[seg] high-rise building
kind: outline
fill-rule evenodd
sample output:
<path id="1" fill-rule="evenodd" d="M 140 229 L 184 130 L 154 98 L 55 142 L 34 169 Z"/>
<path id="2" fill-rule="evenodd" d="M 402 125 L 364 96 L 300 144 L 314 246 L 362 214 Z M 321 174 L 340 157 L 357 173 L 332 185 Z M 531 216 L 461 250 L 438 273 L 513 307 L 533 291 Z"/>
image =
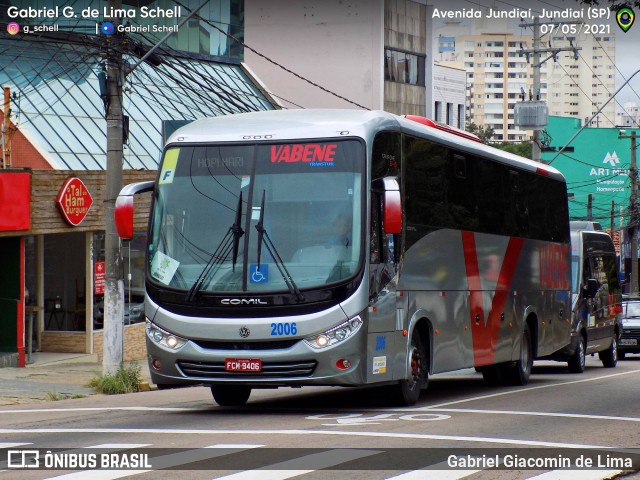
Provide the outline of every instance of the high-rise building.
<path id="1" fill-rule="evenodd" d="M 548 60 L 548 80 L 547 84 L 549 115 L 579 118 L 584 122 L 589 120 L 615 92 L 615 37 L 613 33 L 605 35 L 595 35 L 582 33 L 578 35 L 559 35 L 554 33 L 545 46 L 549 48 L 568 48 L 575 47 L 581 50 L 559 52 L 556 59 Z M 609 128 L 616 126 L 616 101 L 610 101 L 588 126 Z"/>
<path id="2" fill-rule="evenodd" d="M 493 141 L 523 141 L 529 139 L 529 133 L 514 126 L 514 104 L 522 99 L 523 94 L 528 100 L 530 95 L 537 98 L 533 91 L 532 68 L 524 51 L 531 48 L 532 36 L 504 33 L 483 33 L 474 35 L 463 35 L 456 38 L 456 52 L 467 73 L 468 95 L 468 108 L 470 121 L 480 126 L 493 128 L 494 132 Z M 547 98 L 543 70 L 541 78 L 541 100 Z"/>
<path id="3" fill-rule="evenodd" d="M 583 121 L 590 119 L 604 104 L 615 91 L 615 34 L 601 35 L 565 35 L 556 33 L 543 35 L 539 47 L 546 50 L 554 48 L 563 49 L 555 55 L 547 51 L 540 54 L 540 92 L 533 92 L 533 29 L 522 30 L 523 34 L 517 35 L 503 22 L 477 21 L 469 26 L 456 22 L 446 23 L 437 30 L 434 55 L 445 65 L 453 62 L 464 67 L 467 72 L 468 104 L 469 119 L 478 125 L 494 128 L 494 141 L 521 141 L 530 139 L 531 132 L 518 129 L 514 123 L 514 104 L 524 99 L 540 99 L 546 101 L 551 115 L 575 117 Z M 611 127 L 615 125 L 615 103 L 611 100 L 593 120 L 590 126 Z"/>

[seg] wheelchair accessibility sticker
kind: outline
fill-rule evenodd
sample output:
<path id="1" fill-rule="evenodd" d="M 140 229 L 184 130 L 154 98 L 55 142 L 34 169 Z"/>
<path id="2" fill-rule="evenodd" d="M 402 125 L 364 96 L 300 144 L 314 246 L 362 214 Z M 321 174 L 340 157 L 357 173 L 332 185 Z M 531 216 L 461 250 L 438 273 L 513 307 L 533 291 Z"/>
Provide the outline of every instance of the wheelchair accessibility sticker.
<path id="1" fill-rule="evenodd" d="M 260 264 L 260 266 L 257 264 L 250 264 L 249 272 L 250 274 L 250 283 L 268 283 L 268 264 Z"/>

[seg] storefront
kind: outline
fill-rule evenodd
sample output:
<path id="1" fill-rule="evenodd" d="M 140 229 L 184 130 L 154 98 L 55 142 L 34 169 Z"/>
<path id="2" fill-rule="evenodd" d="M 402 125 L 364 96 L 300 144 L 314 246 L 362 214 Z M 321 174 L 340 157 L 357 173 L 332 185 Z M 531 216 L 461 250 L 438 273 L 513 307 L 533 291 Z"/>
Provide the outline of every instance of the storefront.
<path id="1" fill-rule="evenodd" d="M 102 335 L 104 280 L 104 220 L 103 216 L 105 171 L 47 171 L 25 170 L 0 170 L 0 264 L 4 266 L 0 271 L 0 366 L 25 366 L 32 351 L 92 353 L 101 353 Z M 125 359 L 144 358 L 144 316 L 143 303 L 144 281 L 144 257 L 150 194 L 145 194 L 136 199 L 135 229 L 138 233 L 133 241 L 122 245 L 123 273 L 125 287 Z M 123 183 L 155 179 L 155 172 L 126 170 Z"/>

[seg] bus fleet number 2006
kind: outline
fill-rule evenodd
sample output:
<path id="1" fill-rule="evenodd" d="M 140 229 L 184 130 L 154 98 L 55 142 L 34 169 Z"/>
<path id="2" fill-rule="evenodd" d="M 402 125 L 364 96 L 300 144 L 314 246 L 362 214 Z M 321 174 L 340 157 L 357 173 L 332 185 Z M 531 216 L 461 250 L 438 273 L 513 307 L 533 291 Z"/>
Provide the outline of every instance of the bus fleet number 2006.
<path id="1" fill-rule="evenodd" d="M 297 326 L 295 322 L 291 323 L 285 322 L 287 323 L 271 323 L 271 336 L 280 336 L 297 335 Z"/>

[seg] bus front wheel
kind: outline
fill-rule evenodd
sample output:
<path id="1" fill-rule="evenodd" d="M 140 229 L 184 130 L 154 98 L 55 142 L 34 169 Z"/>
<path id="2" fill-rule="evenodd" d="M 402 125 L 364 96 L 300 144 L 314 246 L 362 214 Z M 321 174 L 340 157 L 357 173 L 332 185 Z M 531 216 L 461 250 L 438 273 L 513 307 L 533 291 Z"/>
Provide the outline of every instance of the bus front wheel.
<path id="1" fill-rule="evenodd" d="M 428 383 L 429 367 L 429 357 L 423 341 L 417 329 L 412 334 L 410 350 L 410 375 L 408 379 L 402 380 L 397 384 L 392 387 L 392 396 L 394 403 L 406 406 L 414 405 L 418 400 L 422 389 L 426 388 Z"/>
<path id="2" fill-rule="evenodd" d="M 246 404 L 251 393 L 251 388 L 246 386 L 238 385 L 212 385 L 211 390 L 214 400 L 221 406 L 242 406 Z"/>

